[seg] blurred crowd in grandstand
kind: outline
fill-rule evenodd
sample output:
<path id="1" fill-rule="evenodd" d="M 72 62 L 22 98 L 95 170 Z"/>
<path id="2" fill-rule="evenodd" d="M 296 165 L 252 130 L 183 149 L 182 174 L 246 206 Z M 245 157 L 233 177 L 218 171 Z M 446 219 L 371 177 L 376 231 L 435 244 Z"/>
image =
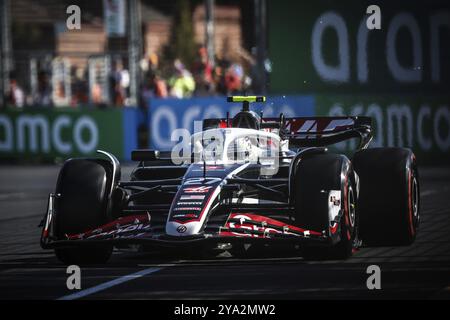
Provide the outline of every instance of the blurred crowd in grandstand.
<path id="1" fill-rule="evenodd" d="M 204 2 L 199 0 L 179 0 L 165 4 L 151 0 L 139 0 L 142 18 L 141 59 L 133 70 L 129 63 L 128 34 L 121 37 L 110 37 L 104 32 L 103 8 L 102 2 L 81 1 L 82 30 L 67 30 L 59 21 L 66 18 L 64 5 L 71 1 L 44 0 L 42 4 L 29 0 L 18 0 L 11 2 L 12 40 L 12 60 L 14 64 L 7 80 L 5 101 L 7 106 L 18 107 L 72 107 L 92 105 L 97 106 L 128 106 L 145 105 L 149 98 L 183 98 L 222 95 L 259 93 L 262 81 L 261 70 L 257 65 L 255 45 L 252 31 L 248 32 L 245 28 L 253 29 L 252 18 L 240 19 L 247 12 L 253 12 L 252 3 L 242 4 L 236 0 L 224 0 L 214 8 L 215 33 L 213 57 L 207 53 L 205 34 L 205 11 Z M 133 96 L 133 71 L 137 69 L 138 96 Z M 29 16 L 26 10 L 30 5 L 35 7 L 36 15 Z"/>
<path id="2" fill-rule="evenodd" d="M 225 58 L 217 57 L 214 66 L 209 62 L 205 47 L 200 47 L 193 65 L 189 68 L 184 65 L 179 58 L 172 61 L 160 61 L 160 57 L 155 54 L 150 54 L 141 60 L 140 66 L 141 70 L 141 99 L 156 98 L 182 98 L 237 94 L 243 93 L 248 94 L 254 92 L 258 79 L 254 55 L 244 52 L 237 61 L 231 61 Z M 54 106 L 53 100 L 56 90 L 56 96 L 64 96 L 64 82 L 53 82 L 57 87 L 53 89 L 49 74 L 41 71 L 38 76 L 38 89 L 34 95 L 23 90 L 12 72 L 10 79 L 10 89 L 7 98 L 8 105 L 19 107 L 30 105 L 37 105 L 45 107 Z M 80 68 L 72 68 L 71 73 L 71 93 L 70 106 L 87 105 L 89 89 L 93 104 L 99 105 L 103 103 L 101 86 L 95 85 L 89 88 L 87 72 Z M 130 76 L 122 61 L 119 59 L 114 61 L 112 70 L 108 77 L 110 100 L 115 106 L 127 106 L 127 99 L 129 95 Z"/>
<path id="3" fill-rule="evenodd" d="M 187 68 L 178 58 L 162 67 L 159 63 L 158 55 L 152 54 L 142 61 L 141 67 L 143 71 L 144 82 L 143 89 L 143 94 L 148 97 L 156 97 L 163 98 L 168 97 L 183 98 L 195 96 L 224 95 L 255 92 L 255 85 L 258 80 L 255 60 L 254 56 L 247 54 L 241 54 L 241 58 L 233 61 L 220 57 L 216 57 L 214 67 L 208 60 L 206 48 L 200 47 L 197 52 L 197 56 L 191 68 Z"/>

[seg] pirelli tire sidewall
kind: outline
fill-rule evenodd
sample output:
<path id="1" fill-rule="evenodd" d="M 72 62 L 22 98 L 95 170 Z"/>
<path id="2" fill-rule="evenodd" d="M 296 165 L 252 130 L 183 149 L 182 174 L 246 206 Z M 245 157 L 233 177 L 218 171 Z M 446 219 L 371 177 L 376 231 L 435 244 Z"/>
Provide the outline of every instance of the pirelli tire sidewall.
<path id="1" fill-rule="evenodd" d="M 337 241 L 331 247 L 323 248 L 318 247 L 304 248 L 304 256 L 313 259 L 344 259 L 350 256 L 358 238 L 358 217 L 356 207 L 357 190 L 352 165 L 349 159 L 343 155 L 328 153 L 306 155 L 298 164 L 294 177 L 294 185 L 293 192 L 296 224 L 302 228 L 320 232 L 324 231 Z M 329 210 L 329 190 L 341 190 L 340 214 L 337 223 L 330 227 Z M 353 204 L 348 203 L 352 197 Z"/>
<path id="2" fill-rule="evenodd" d="M 354 168 L 359 177 L 360 193 L 358 204 L 360 215 L 360 236 L 365 246 L 390 246 L 409 245 L 415 240 L 420 220 L 420 196 L 419 175 L 415 157 L 411 149 L 401 148 L 373 148 L 357 152 L 353 159 Z"/>
<path id="3" fill-rule="evenodd" d="M 359 214 L 357 206 L 357 188 L 355 175 L 352 164 L 346 156 L 343 162 L 343 167 L 341 175 L 342 189 L 343 196 L 341 200 L 341 208 L 342 216 L 339 225 L 339 234 L 341 238 L 340 245 L 342 246 L 346 245 L 346 247 L 343 251 L 347 250 L 348 257 L 353 253 L 353 249 L 356 249 L 359 245 Z"/>

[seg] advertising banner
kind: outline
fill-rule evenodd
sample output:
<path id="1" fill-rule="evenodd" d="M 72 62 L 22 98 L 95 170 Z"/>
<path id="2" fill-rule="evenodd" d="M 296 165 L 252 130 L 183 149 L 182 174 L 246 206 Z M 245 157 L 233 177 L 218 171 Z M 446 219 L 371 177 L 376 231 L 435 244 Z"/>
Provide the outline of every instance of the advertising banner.
<path id="1" fill-rule="evenodd" d="M 215 97 L 213 98 L 171 99 L 150 99 L 149 104 L 150 115 L 149 122 L 150 144 L 152 148 L 165 151 L 170 150 L 177 142 L 171 140 L 171 134 L 176 129 L 185 128 L 194 134 L 194 121 L 201 121 L 207 118 L 225 118 L 228 111 L 231 118 L 243 107 L 238 103 L 230 103 L 226 102 L 226 97 Z M 280 96 L 268 97 L 266 103 L 256 103 L 251 105 L 251 109 L 257 112 L 263 112 L 263 117 L 278 117 L 281 112 L 286 116 L 310 116 L 314 114 L 314 100 L 312 96 Z"/>
<path id="2" fill-rule="evenodd" d="M 269 41 L 269 56 L 273 64 L 270 80 L 271 93 L 279 94 L 318 93 L 391 93 L 399 94 L 412 93 L 448 93 L 450 82 L 450 2 L 443 0 L 425 0 L 415 1 L 401 0 L 367 1 L 363 0 L 331 1 L 324 0 L 308 1 L 279 0 L 281 1 L 268 1 Z M 380 17 L 380 29 L 372 29 L 367 26 L 368 19 L 371 15 L 366 12 L 370 5 L 378 5 Z"/>
<path id="3" fill-rule="evenodd" d="M 137 147 L 137 134 L 136 130 L 138 115 L 137 110 L 132 109 L 128 110 L 111 109 L 107 110 L 61 109 L 56 110 L 35 108 L 37 109 L 13 110 L 1 110 L 0 115 L 0 158 L 30 159 L 34 158 L 49 159 L 60 157 L 65 158 L 81 156 L 93 156 L 98 148 L 112 153 L 120 159 L 129 159 L 131 150 Z"/>
<path id="4" fill-rule="evenodd" d="M 416 152 L 420 163 L 448 164 L 450 159 L 450 91 L 450 3 L 444 0 L 394 1 L 383 0 L 375 1 L 356 0 L 340 1 L 317 0 L 313 2 L 282 0 L 268 2 L 269 54 L 273 67 L 270 76 L 270 93 L 275 94 L 314 94 L 316 115 L 367 115 L 374 118 L 375 137 L 371 146 L 387 146 L 410 147 Z M 339 151 L 348 151 L 356 142 L 347 142 L 338 145 Z M 367 9 L 376 5 L 379 16 L 379 24 L 374 28 L 375 11 Z"/>
<path id="5" fill-rule="evenodd" d="M 415 96 L 407 97 L 338 95 L 334 96 L 324 95 L 316 97 L 316 115 L 332 116 L 349 115 L 362 115 L 371 117 L 374 130 L 374 138 L 371 144 L 372 147 L 386 146 L 411 148 L 417 155 L 420 164 L 450 164 L 450 108 L 446 98 L 437 96 L 427 97 L 419 97 Z M 354 149 L 356 142 L 349 141 L 336 145 L 338 151 L 348 151 Z"/>

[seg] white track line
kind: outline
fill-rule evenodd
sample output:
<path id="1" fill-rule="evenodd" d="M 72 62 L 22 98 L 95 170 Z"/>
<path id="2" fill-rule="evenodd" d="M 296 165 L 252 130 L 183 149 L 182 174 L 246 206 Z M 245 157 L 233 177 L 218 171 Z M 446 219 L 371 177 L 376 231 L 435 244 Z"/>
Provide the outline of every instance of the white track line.
<path id="1" fill-rule="evenodd" d="M 154 273 L 163 269 L 163 267 L 151 267 L 153 268 L 148 268 L 135 273 L 129 274 L 93 287 L 83 290 L 79 291 L 75 293 L 60 297 L 56 300 L 73 300 L 85 297 L 98 292 L 126 282 L 132 280 L 142 277 L 146 275 Z"/>

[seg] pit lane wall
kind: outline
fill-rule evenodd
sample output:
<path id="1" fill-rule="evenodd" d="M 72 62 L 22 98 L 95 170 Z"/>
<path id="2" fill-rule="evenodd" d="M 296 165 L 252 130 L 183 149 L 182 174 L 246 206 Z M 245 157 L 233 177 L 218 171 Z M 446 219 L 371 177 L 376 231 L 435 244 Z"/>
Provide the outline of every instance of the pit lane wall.
<path id="1" fill-rule="evenodd" d="M 112 109 L 98 110 L 83 108 L 76 109 L 72 108 L 45 108 L 34 107 L 22 109 L 0 109 L 0 159 L 34 161 L 47 161 L 59 158 L 63 159 L 74 157 L 94 156 L 98 148 L 114 153 L 120 160 L 129 160 L 131 151 L 137 147 L 137 128 L 141 114 L 136 108 L 126 109 Z"/>

